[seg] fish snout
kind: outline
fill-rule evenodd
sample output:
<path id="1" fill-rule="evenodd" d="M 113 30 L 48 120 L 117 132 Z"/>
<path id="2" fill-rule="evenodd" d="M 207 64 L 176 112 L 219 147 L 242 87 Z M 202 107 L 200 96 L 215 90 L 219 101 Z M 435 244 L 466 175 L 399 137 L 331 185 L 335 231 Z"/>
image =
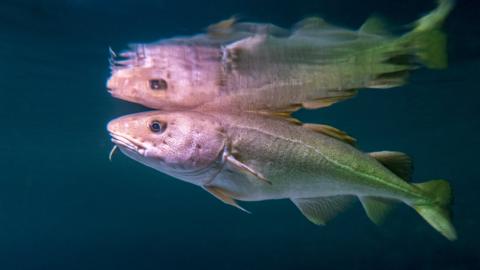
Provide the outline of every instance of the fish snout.
<path id="1" fill-rule="evenodd" d="M 114 96 L 116 91 L 115 91 L 117 87 L 116 87 L 117 85 L 114 79 L 113 78 L 109 78 L 107 81 L 106 88 L 107 88 L 107 92 L 111 94 L 113 96 Z"/>
<path id="2" fill-rule="evenodd" d="M 118 130 L 118 124 L 116 120 L 115 119 L 110 121 L 107 124 L 107 130 L 110 134 L 115 133 L 116 130 Z"/>

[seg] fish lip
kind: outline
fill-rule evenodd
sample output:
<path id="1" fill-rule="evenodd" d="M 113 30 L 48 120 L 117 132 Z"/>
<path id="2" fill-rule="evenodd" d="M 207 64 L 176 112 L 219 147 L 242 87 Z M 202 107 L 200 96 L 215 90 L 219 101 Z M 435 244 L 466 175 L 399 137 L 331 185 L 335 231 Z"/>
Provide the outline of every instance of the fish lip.
<path id="1" fill-rule="evenodd" d="M 111 88 L 107 88 L 107 92 L 113 97 L 117 98 L 117 91 L 116 93 L 115 89 Z"/>
<path id="2" fill-rule="evenodd" d="M 111 132 L 110 131 L 111 140 L 113 143 L 119 146 L 138 153 L 144 155 L 145 153 L 146 147 L 145 147 L 140 143 L 129 137 Z"/>

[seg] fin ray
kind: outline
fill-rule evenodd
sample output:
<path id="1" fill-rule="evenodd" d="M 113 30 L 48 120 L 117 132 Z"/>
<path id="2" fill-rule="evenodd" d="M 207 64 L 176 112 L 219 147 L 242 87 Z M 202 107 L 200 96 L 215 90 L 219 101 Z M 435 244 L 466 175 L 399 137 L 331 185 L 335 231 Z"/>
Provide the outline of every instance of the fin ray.
<path id="1" fill-rule="evenodd" d="M 229 194 L 222 189 L 217 187 L 211 186 L 203 186 L 204 191 L 205 190 L 213 196 L 221 201 L 226 204 L 230 205 L 239 209 L 247 213 L 251 213 L 250 212 L 239 205 L 237 203 Z"/>
<path id="2" fill-rule="evenodd" d="M 410 157 L 404 153 L 391 151 L 381 151 L 377 152 L 372 152 L 368 154 L 370 156 L 374 158 L 392 172 L 406 181 L 410 181 L 411 179 L 413 168 L 413 163 Z"/>
<path id="3" fill-rule="evenodd" d="M 434 180 L 427 182 L 414 184 L 414 185 L 430 195 L 432 202 L 429 203 L 424 201 L 413 204 L 413 208 L 435 229 L 447 238 L 452 241 L 457 239 L 457 235 L 454 227 L 451 222 L 451 210 L 450 210 L 453 199 L 452 191 L 448 182 L 444 180 Z"/>
<path id="4" fill-rule="evenodd" d="M 338 95 L 333 96 L 329 96 L 312 100 L 308 100 L 302 103 L 302 106 L 306 109 L 317 109 L 327 107 L 333 104 L 344 100 L 349 99 L 355 96 L 357 92 L 357 90 L 345 90 L 343 91 L 339 91 Z"/>
<path id="5" fill-rule="evenodd" d="M 387 214 L 391 211 L 394 201 L 389 199 L 377 197 L 367 196 L 363 196 L 359 198 L 366 213 L 370 220 L 375 224 L 380 225 L 384 220 Z"/>
<path id="6" fill-rule="evenodd" d="M 347 133 L 336 128 L 331 126 L 320 124 L 316 124 L 306 123 L 302 125 L 303 127 L 322 134 L 326 135 L 344 142 L 353 146 L 355 146 L 356 142 L 356 139 L 348 135 Z"/>
<path id="7" fill-rule="evenodd" d="M 415 22 L 415 28 L 410 32 L 404 35 L 400 40 L 400 44 L 406 44 L 416 49 L 416 55 L 422 64 L 429 68 L 436 69 L 441 69 L 447 67 L 446 36 L 440 29 L 447 16 L 453 8 L 453 0 L 438 0 L 438 7 Z"/>
<path id="8" fill-rule="evenodd" d="M 272 184 L 263 174 L 243 163 L 230 154 L 227 154 L 225 157 L 227 162 L 241 172 L 247 174 L 254 176 L 257 179 L 261 181 L 270 185 Z"/>
<path id="9" fill-rule="evenodd" d="M 234 16 L 216 23 L 208 26 L 207 29 L 207 31 L 209 34 L 214 36 L 223 34 L 226 32 L 231 30 L 236 23 L 237 22 L 237 18 Z"/>
<path id="10" fill-rule="evenodd" d="M 308 220 L 317 225 L 324 225 L 330 220 L 335 217 L 338 213 L 342 211 L 352 202 L 353 196 L 347 195 L 339 195 L 337 196 L 322 197 L 312 198 L 296 198 L 291 200 Z"/>
<path id="11" fill-rule="evenodd" d="M 359 32 L 367 33 L 368 34 L 382 35 L 384 36 L 389 34 L 387 30 L 385 29 L 387 29 L 386 25 L 383 20 L 376 16 L 370 16 L 364 23 L 361 27 L 360 26 Z"/>

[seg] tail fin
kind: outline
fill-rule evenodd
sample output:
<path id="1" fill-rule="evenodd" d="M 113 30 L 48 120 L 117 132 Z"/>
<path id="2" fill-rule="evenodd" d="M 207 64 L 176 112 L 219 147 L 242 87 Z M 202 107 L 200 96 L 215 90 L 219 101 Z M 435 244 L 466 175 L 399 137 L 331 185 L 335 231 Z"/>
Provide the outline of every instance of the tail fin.
<path id="1" fill-rule="evenodd" d="M 409 32 L 398 38 L 394 38 L 385 46 L 381 46 L 374 49 L 371 54 L 371 61 L 377 63 L 372 71 L 377 76 L 369 82 L 368 88 L 387 88 L 399 86 L 405 84 L 411 71 L 417 69 L 419 65 L 425 66 L 432 69 L 441 69 L 447 67 L 446 35 L 440 28 L 453 7 L 453 0 L 438 0 L 438 7 L 413 23 L 413 29 Z"/>
<path id="2" fill-rule="evenodd" d="M 433 180 L 428 182 L 415 184 L 413 184 L 430 195 L 431 202 L 423 202 L 413 205 L 413 208 L 433 227 L 443 235 L 450 240 L 456 240 L 457 236 L 455 229 L 451 222 L 451 213 L 450 209 L 453 199 L 452 191 L 448 182 L 444 180 Z"/>
<path id="3" fill-rule="evenodd" d="M 414 50 L 416 58 L 424 65 L 429 68 L 436 69 L 446 68 L 447 64 L 446 39 L 446 35 L 440 28 L 453 7 L 453 0 L 438 0 L 438 7 L 415 22 L 415 28 L 400 39 L 400 42 L 408 47 L 412 47 Z"/>

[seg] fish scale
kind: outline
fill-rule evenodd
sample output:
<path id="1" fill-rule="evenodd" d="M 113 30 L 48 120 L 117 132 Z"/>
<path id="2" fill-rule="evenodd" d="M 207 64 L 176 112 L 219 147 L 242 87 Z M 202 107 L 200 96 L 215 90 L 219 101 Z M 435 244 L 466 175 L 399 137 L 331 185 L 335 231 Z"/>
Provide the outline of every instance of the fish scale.
<path id="1" fill-rule="evenodd" d="M 320 186 L 322 182 L 317 180 L 326 178 L 325 182 L 328 187 L 331 181 L 336 187 L 343 184 L 349 184 L 353 174 L 357 175 L 354 182 L 374 183 L 380 179 L 388 179 L 389 183 L 382 180 L 379 184 L 383 185 L 387 184 L 400 194 L 406 190 L 410 195 L 414 190 L 404 180 L 400 179 L 371 158 L 366 158 L 352 147 L 322 134 L 315 134 L 298 126 L 291 125 L 283 121 L 255 116 L 248 117 L 244 115 L 240 117 L 229 115 L 223 115 L 223 122 L 228 123 L 227 133 L 229 137 L 236 138 L 235 148 L 241 154 L 241 159 L 245 161 L 248 165 L 250 161 L 256 161 L 259 171 L 268 178 L 272 170 L 275 176 L 282 176 L 282 178 L 274 178 L 272 187 L 268 186 L 263 190 L 268 194 L 268 189 L 273 187 L 276 191 L 280 187 L 284 188 L 283 194 L 272 194 L 273 198 L 263 197 L 263 199 L 272 199 L 298 197 L 310 197 L 339 195 L 335 193 L 329 193 L 332 188 L 318 188 L 325 193 L 318 193 L 318 189 L 310 193 L 296 196 L 287 193 L 291 190 L 291 185 L 297 185 L 300 183 L 292 181 L 290 177 L 304 179 L 306 173 L 311 179 L 307 182 L 317 182 Z M 254 186 L 245 194 L 240 195 L 240 200 L 252 200 L 247 197 L 259 190 Z M 322 174 L 333 170 L 338 174 L 330 180 Z M 257 162 L 275 160 L 271 165 L 267 166 Z M 376 169 L 374 174 L 364 170 L 372 168 Z M 313 171 L 306 172 L 306 167 Z M 227 177 L 224 181 L 230 181 Z M 264 171 L 266 167 L 270 170 Z M 375 191 L 378 196 L 378 190 Z"/>
<path id="2" fill-rule="evenodd" d="M 119 149 L 134 160 L 177 178 L 202 187 L 224 202 L 242 209 L 234 200 L 255 201 L 278 199 L 290 199 L 309 220 L 317 224 L 323 224 L 337 213 L 353 197 L 359 198 L 370 219 L 376 223 L 380 222 L 392 201 L 400 201 L 412 207 L 437 230 L 451 240 L 456 238 L 455 230 L 449 221 L 449 209 L 451 201 L 451 192 L 448 182 L 441 179 L 412 185 L 393 172 L 411 171 L 410 160 L 404 153 L 390 152 L 379 152 L 367 154 L 342 141 L 340 136 L 335 138 L 313 129 L 303 127 L 281 116 L 244 112 L 240 114 L 191 110 L 179 112 L 168 112 L 154 111 L 125 116 L 110 122 L 107 127 Z M 152 122 L 161 122 L 165 129 L 160 132 L 152 131 L 149 127 Z M 165 136 L 172 138 L 172 142 L 160 146 Z"/>

